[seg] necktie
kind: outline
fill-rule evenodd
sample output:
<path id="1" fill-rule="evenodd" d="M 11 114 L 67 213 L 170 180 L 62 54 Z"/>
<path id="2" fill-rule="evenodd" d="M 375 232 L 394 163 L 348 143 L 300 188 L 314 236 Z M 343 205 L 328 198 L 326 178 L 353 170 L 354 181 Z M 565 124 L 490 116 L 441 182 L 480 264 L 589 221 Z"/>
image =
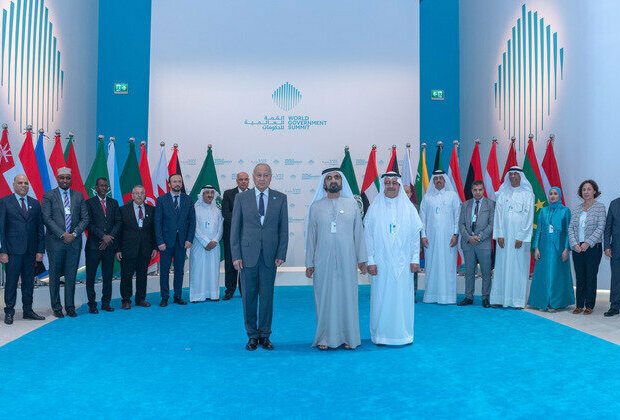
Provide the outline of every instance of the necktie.
<path id="1" fill-rule="evenodd" d="M 143 220 L 144 216 L 141 204 L 139 207 L 138 218 L 139 220 Z"/>
<path id="2" fill-rule="evenodd" d="M 175 210 L 178 209 L 179 205 L 179 197 L 180 196 L 176 195 L 174 197 L 174 204 Z"/>
<path id="3" fill-rule="evenodd" d="M 264 195 L 264 194 L 262 191 L 259 195 L 259 202 L 258 211 L 260 216 L 263 217 L 265 214 L 265 208 L 263 199 Z"/>
<path id="4" fill-rule="evenodd" d="M 479 200 L 476 200 L 476 203 L 474 211 L 474 215 L 475 217 L 471 227 L 472 229 L 472 233 L 475 233 L 476 224 L 477 220 L 477 217 L 479 209 Z"/>
<path id="5" fill-rule="evenodd" d="M 107 215 L 106 209 L 105 198 L 101 200 L 101 203 L 104 214 L 104 216 Z"/>
<path id="6" fill-rule="evenodd" d="M 71 216 L 70 211 L 68 214 L 65 210 L 65 229 L 67 233 L 71 232 Z M 65 209 L 70 209 L 70 201 L 69 196 L 67 191 L 64 191 L 64 205 Z"/>
<path id="7" fill-rule="evenodd" d="M 21 207 L 24 218 L 27 218 L 28 214 L 27 208 L 25 203 L 25 199 L 23 197 L 19 200 L 21 200 Z"/>

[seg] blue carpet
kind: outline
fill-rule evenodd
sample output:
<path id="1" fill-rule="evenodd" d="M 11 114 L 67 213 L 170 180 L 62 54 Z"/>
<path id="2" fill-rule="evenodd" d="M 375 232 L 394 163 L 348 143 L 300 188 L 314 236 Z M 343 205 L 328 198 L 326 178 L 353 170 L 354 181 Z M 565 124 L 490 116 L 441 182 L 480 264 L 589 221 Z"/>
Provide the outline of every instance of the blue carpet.
<path id="1" fill-rule="evenodd" d="M 314 334 L 315 323 L 312 287 L 277 287 L 272 338 L 277 350 L 248 352 L 243 349 L 247 340 L 243 330 L 241 299 L 159 308 L 157 294 L 149 297 L 153 307 L 90 315 L 81 307 L 78 318 L 56 320 L 0 349 L 0 412 L 3 418 L 66 418 L 177 417 L 200 414 L 233 418 L 252 416 L 269 417 L 399 417 L 417 415 L 441 417 L 509 417 L 618 416 L 620 405 L 620 347 L 520 310 L 484 309 L 480 306 L 464 307 L 416 304 L 415 344 L 396 348 L 374 346 L 369 339 L 369 286 L 360 289 L 360 321 L 363 345 L 355 351 L 336 350 L 321 352 L 310 347 Z"/>

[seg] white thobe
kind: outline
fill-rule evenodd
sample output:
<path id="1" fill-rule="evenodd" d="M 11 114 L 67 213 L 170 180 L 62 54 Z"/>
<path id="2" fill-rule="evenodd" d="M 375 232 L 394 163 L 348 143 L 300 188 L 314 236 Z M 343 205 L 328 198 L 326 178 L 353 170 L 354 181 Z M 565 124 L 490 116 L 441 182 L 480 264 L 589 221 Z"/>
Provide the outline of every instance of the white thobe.
<path id="1" fill-rule="evenodd" d="M 208 299 L 219 300 L 219 285 L 220 263 L 221 252 L 219 244 L 223 234 L 223 218 L 221 212 L 214 203 L 209 205 L 203 202 L 196 206 L 196 222 L 195 239 L 190 251 L 190 271 L 189 275 L 190 285 L 190 301 L 202 301 Z M 208 251 L 204 248 L 212 241 L 218 243 L 216 247 Z"/>
<path id="2" fill-rule="evenodd" d="M 423 198 L 420 208 L 420 215 L 423 225 L 422 237 L 428 238 L 429 244 L 425 251 L 426 286 L 423 301 L 425 303 L 456 304 L 456 280 L 457 258 L 457 246 L 450 247 L 451 238 L 459 232 L 458 226 L 460 206 L 460 200 L 455 192 L 444 189 L 431 196 L 427 195 Z"/>
<path id="3" fill-rule="evenodd" d="M 375 216 L 370 212 L 365 221 L 365 232 L 368 257 L 368 265 L 377 265 L 378 275 L 372 276 L 371 285 L 370 318 L 371 338 L 374 344 L 401 345 L 413 342 L 414 334 L 414 294 L 413 275 L 410 270 L 410 264 L 419 264 L 420 244 L 420 232 L 413 226 L 420 223 L 405 223 L 398 219 L 394 200 L 387 199 L 387 215 Z M 415 213 L 415 209 L 411 205 L 411 210 Z M 383 234 L 384 238 L 376 237 Z"/>
<path id="4" fill-rule="evenodd" d="M 504 238 L 504 248 L 497 246 L 494 275 L 490 297 L 490 303 L 506 306 L 524 308 L 526 304 L 527 284 L 530 272 L 530 250 L 533 228 L 534 206 L 534 195 L 529 191 L 522 189 L 515 190 L 511 187 L 497 197 L 495 210 L 493 239 Z M 515 240 L 523 241 L 521 248 L 515 249 Z"/>

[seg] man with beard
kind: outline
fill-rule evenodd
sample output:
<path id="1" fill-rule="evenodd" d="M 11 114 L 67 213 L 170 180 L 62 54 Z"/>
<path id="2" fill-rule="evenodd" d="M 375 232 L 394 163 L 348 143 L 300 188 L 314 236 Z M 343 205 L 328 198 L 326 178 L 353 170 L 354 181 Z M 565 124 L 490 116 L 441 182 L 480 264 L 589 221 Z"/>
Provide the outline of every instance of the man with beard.
<path id="1" fill-rule="evenodd" d="M 339 168 L 331 168 L 323 171 L 317 191 L 309 209 L 306 231 L 306 276 L 313 279 L 317 324 L 317 328 L 313 345 L 322 350 L 329 348 L 337 348 L 342 345 L 347 349 L 353 349 L 361 344 L 359 325 L 358 300 L 358 281 L 357 268 L 365 275 L 367 256 L 362 223 L 359 208 L 345 177 Z"/>

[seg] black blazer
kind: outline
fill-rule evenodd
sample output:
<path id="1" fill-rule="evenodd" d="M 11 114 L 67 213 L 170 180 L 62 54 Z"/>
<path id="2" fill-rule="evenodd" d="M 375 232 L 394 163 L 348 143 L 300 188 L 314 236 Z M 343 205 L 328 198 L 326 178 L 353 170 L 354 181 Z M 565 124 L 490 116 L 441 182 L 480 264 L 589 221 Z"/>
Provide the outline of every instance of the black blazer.
<path id="1" fill-rule="evenodd" d="M 139 228 L 133 206 L 133 201 L 130 201 L 120 208 L 121 222 L 121 226 L 117 240 L 118 244 L 117 248 L 117 252 L 122 252 L 122 257 L 127 258 L 150 257 L 153 250 L 157 249 L 154 230 L 154 220 L 155 208 L 148 204 L 144 203 L 145 215 L 142 228 Z"/>
<path id="2" fill-rule="evenodd" d="M 87 228 L 88 232 L 88 238 L 86 244 L 86 250 L 98 250 L 101 241 L 104 235 L 110 235 L 116 239 L 121 227 L 121 218 L 117 200 L 106 196 L 106 213 L 104 214 L 99 197 L 95 196 L 86 201 L 89 217 L 89 223 Z M 112 250 L 116 250 L 117 244 L 115 240 L 108 248 Z"/>
<path id="3" fill-rule="evenodd" d="M 44 232 L 41 209 L 39 202 L 35 199 L 31 197 L 27 197 L 28 214 L 27 218 L 24 218 L 20 204 L 13 193 L 0 199 L 0 253 L 13 254 L 32 254 L 45 252 L 45 243 Z"/>
<path id="4" fill-rule="evenodd" d="M 230 228 L 232 219 L 232 215 L 235 197 L 239 192 L 238 186 L 232 189 L 225 190 L 223 195 L 222 202 L 222 214 L 224 221 L 224 230 L 230 232 Z"/>

